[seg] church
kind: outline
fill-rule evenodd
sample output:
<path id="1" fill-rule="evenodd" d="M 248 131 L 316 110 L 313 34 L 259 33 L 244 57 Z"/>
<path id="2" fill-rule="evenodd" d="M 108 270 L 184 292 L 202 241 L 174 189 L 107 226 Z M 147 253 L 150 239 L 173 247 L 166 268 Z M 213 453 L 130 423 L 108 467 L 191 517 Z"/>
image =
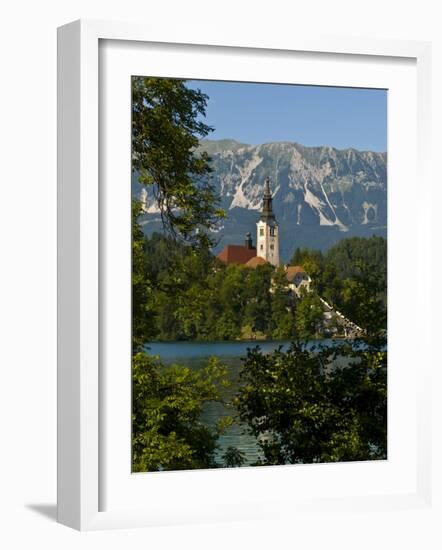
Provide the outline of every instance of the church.
<path id="1" fill-rule="evenodd" d="M 244 245 L 229 244 L 218 254 L 217 258 L 225 264 L 241 264 L 249 268 L 256 268 L 261 265 L 270 264 L 276 267 L 280 266 L 279 249 L 279 226 L 273 211 L 272 200 L 272 195 L 270 189 L 270 181 L 267 176 L 265 183 L 262 211 L 257 222 L 257 238 L 256 236 L 257 247 L 253 246 L 251 232 L 246 234 Z M 288 290 L 300 297 L 303 291 L 310 292 L 311 279 L 302 266 L 284 266 L 287 282 Z"/>
<path id="2" fill-rule="evenodd" d="M 257 246 L 253 246 L 251 234 L 247 232 L 244 245 L 226 245 L 222 251 L 217 256 L 219 260 L 226 264 L 236 263 L 245 265 L 249 267 L 256 267 L 265 263 L 269 263 L 277 267 L 279 266 L 279 227 L 273 211 L 272 202 L 272 195 L 270 189 L 270 180 L 266 177 L 262 210 L 257 224 L 257 236 L 256 240 Z"/>

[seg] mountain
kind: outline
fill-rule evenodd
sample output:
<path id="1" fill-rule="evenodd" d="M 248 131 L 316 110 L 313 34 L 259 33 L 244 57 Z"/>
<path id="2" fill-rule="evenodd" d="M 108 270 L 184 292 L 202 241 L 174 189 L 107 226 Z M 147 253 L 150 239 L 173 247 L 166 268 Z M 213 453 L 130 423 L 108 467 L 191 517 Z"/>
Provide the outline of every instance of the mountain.
<path id="1" fill-rule="evenodd" d="M 199 151 L 205 151 L 210 155 L 213 172 L 211 176 L 227 216 L 218 227 L 216 253 L 227 243 L 242 243 L 246 232 L 256 235 L 256 222 L 261 208 L 265 177 L 270 176 L 273 197 L 273 207 L 280 226 L 281 259 L 286 262 L 297 246 L 326 249 L 344 237 L 377 235 L 386 236 L 387 228 L 387 154 L 353 149 L 339 150 L 328 146 L 308 147 L 292 142 L 276 142 L 253 146 L 230 140 L 203 140 L 200 144 Z M 153 195 L 140 187 L 134 175 L 132 183 L 132 193 L 143 201 L 146 213 L 141 220 L 144 231 L 149 234 L 162 227 Z"/>

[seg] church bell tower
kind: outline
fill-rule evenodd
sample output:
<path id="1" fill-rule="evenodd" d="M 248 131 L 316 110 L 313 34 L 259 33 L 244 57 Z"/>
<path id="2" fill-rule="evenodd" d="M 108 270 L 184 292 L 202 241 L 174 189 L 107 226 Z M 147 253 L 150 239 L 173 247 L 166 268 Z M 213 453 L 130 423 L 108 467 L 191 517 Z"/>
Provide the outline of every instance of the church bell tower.
<path id="1" fill-rule="evenodd" d="M 261 257 L 274 266 L 279 266 L 279 228 L 273 212 L 272 203 L 272 196 L 270 190 L 270 181 L 267 176 L 265 183 L 265 186 L 263 200 L 263 208 L 258 222 L 257 223 L 257 256 Z"/>

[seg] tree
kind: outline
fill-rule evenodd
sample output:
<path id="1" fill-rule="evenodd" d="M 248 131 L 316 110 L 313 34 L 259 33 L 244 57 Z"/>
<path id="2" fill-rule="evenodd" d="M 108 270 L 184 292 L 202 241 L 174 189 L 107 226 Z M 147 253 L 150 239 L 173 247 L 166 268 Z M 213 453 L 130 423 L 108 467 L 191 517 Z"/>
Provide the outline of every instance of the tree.
<path id="1" fill-rule="evenodd" d="M 319 298 L 314 292 L 309 293 L 303 293 L 297 305 L 295 317 L 296 317 L 296 328 L 299 338 L 303 339 L 307 339 L 316 337 L 320 329 L 323 319 L 323 308 Z"/>
<path id="2" fill-rule="evenodd" d="M 323 254 L 319 251 L 305 248 L 296 249 L 291 260 L 291 264 L 302 265 L 312 278 L 314 291 L 352 321 L 364 329 L 367 337 L 385 338 L 387 313 L 387 241 L 380 237 L 374 236 L 369 238 L 354 237 L 343 239 Z M 307 317 L 302 314 L 301 324 Z M 301 305 L 300 312 L 305 308 Z"/>
<path id="3" fill-rule="evenodd" d="M 260 333 L 265 334 L 268 330 L 271 313 L 271 299 L 272 297 L 270 292 L 271 280 L 274 270 L 271 264 L 258 266 L 254 269 L 244 269 L 244 295 L 246 304 L 243 312 L 242 327 L 249 326 L 253 334 Z"/>
<path id="4" fill-rule="evenodd" d="M 208 233 L 214 228 L 219 218 L 224 216 L 223 210 L 219 208 L 214 188 L 209 178 L 211 170 L 207 153 L 196 154 L 196 150 L 200 139 L 204 138 L 213 129 L 201 120 L 205 115 L 207 96 L 199 90 L 193 90 L 187 87 L 184 80 L 155 78 L 132 77 L 132 170 L 137 173 L 139 182 L 153 192 L 161 214 L 164 226 L 173 237 L 194 244 L 208 246 L 212 243 Z"/>
<path id="5" fill-rule="evenodd" d="M 209 427 L 201 421 L 202 408 L 206 402 L 221 400 L 219 392 L 221 385 L 227 385 L 226 369 L 220 365 L 217 359 L 210 359 L 206 368 L 196 371 L 176 364 L 165 368 L 157 358 L 152 357 L 145 353 L 138 353 L 133 356 L 132 369 L 132 393 L 133 399 L 132 422 L 132 440 L 133 470 L 137 472 L 165 470 L 174 470 L 217 467 L 215 452 L 217 448 L 217 439 L 228 424 L 224 421 L 214 428 Z"/>
<path id="6" fill-rule="evenodd" d="M 302 266 L 316 284 L 320 284 L 322 271 L 324 267 L 324 258 L 321 251 L 307 248 L 296 248 L 288 265 L 297 265 Z"/>
<path id="7" fill-rule="evenodd" d="M 292 339 L 296 336 L 295 313 L 295 298 L 289 290 L 287 286 L 287 277 L 284 268 L 278 268 L 275 272 L 272 280 L 271 321 L 270 334 L 272 338 L 279 339 Z"/>
<path id="8" fill-rule="evenodd" d="M 141 208 L 139 202 L 133 200 L 132 205 L 132 331 L 133 351 L 136 352 L 140 350 L 145 342 L 156 335 L 155 322 L 155 316 L 153 304 L 153 296 L 154 292 L 152 282 L 146 275 L 146 258 L 144 248 L 145 240 L 144 235 L 137 221 Z"/>
<path id="9" fill-rule="evenodd" d="M 387 455 L 387 408 L 386 353 L 367 347 L 356 347 L 347 344 L 309 349 L 305 344 L 293 343 L 286 352 L 279 349 L 269 354 L 262 353 L 258 346 L 248 351 L 241 374 L 242 383 L 236 403 L 240 417 L 249 427 L 250 432 L 257 438 L 263 455 L 260 465 L 385 459 Z"/>
<path id="10" fill-rule="evenodd" d="M 386 240 L 380 237 L 374 236 L 367 239 L 356 237 L 342 240 L 329 250 L 325 257 L 326 268 L 323 273 L 323 285 L 325 289 L 325 297 L 329 300 L 343 313 L 366 331 L 367 337 L 384 339 L 387 327 L 387 245 Z"/>
<path id="11" fill-rule="evenodd" d="M 233 446 L 229 446 L 223 455 L 223 461 L 225 467 L 239 467 L 243 465 L 245 461 L 245 454 Z"/>
<path id="12" fill-rule="evenodd" d="M 164 227 L 173 241 L 173 246 L 165 252 L 165 242 L 157 238 L 149 242 L 144 236 L 138 222 L 141 211 L 140 204 L 134 201 L 132 215 L 132 263 L 133 341 L 132 376 L 133 392 L 132 429 L 132 462 L 134 471 L 143 471 L 215 467 L 215 452 L 222 427 L 210 428 L 201 422 L 202 407 L 206 402 L 220 399 L 218 385 L 226 382 L 225 373 L 215 359 L 210 361 L 207 368 L 197 372 L 177 365 L 166 368 L 143 350 L 148 340 L 166 332 L 168 337 L 178 335 L 193 338 L 199 330 L 200 316 L 190 318 L 186 309 L 182 319 L 179 315 L 181 304 L 172 302 L 167 294 L 172 290 L 174 296 L 178 296 L 181 288 L 187 289 L 196 271 L 206 279 L 205 268 L 209 265 L 208 250 L 211 240 L 208 234 L 223 214 L 209 178 L 210 170 L 208 155 L 195 153 L 200 140 L 212 129 L 199 119 L 204 116 L 207 97 L 198 90 L 189 90 L 182 80 L 134 77 L 132 83 L 132 170 L 137 174 L 139 182 L 153 192 L 160 210 Z M 154 260 L 145 250 L 153 245 L 161 252 Z M 177 242 L 183 242 L 193 245 L 182 248 Z M 193 247 L 201 252 L 195 257 Z"/>
<path id="13" fill-rule="evenodd" d="M 383 299 L 384 292 L 379 289 L 379 282 L 371 273 L 366 273 L 358 276 L 353 279 L 346 279 L 342 281 L 342 289 L 340 297 L 341 307 L 346 316 L 365 329 L 367 337 L 382 337 L 385 341 L 385 336 L 387 325 L 387 313 L 386 304 Z"/>
<path id="14" fill-rule="evenodd" d="M 246 274 L 246 270 L 240 265 L 233 264 L 221 268 L 216 279 L 218 283 L 218 288 L 214 287 L 220 306 L 220 317 L 218 318 L 216 330 L 216 338 L 223 340 L 235 340 L 241 333 L 243 312 L 247 302 L 244 291 L 244 282 Z"/>

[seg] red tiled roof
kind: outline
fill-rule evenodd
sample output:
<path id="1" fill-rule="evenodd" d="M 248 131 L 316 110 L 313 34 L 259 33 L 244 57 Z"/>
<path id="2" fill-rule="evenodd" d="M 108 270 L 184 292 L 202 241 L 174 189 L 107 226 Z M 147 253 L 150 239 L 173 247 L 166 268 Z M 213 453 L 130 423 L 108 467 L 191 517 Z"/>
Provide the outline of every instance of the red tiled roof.
<path id="1" fill-rule="evenodd" d="M 300 266 L 288 266 L 286 269 L 286 276 L 289 282 L 293 280 L 297 273 L 305 273 L 305 270 Z"/>
<path id="2" fill-rule="evenodd" d="M 243 245 L 230 245 L 225 246 L 223 250 L 216 257 L 221 261 L 226 264 L 233 264 L 231 263 L 243 264 L 247 263 L 250 259 L 256 256 L 256 247 L 250 248 Z"/>
<path id="3" fill-rule="evenodd" d="M 249 260 L 245 265 L 247 266 L 245 267 L 255 268 L 260 265 L 264 265 L 269 263 L 263 258 L 258 256 L 255 256 Z"/>

